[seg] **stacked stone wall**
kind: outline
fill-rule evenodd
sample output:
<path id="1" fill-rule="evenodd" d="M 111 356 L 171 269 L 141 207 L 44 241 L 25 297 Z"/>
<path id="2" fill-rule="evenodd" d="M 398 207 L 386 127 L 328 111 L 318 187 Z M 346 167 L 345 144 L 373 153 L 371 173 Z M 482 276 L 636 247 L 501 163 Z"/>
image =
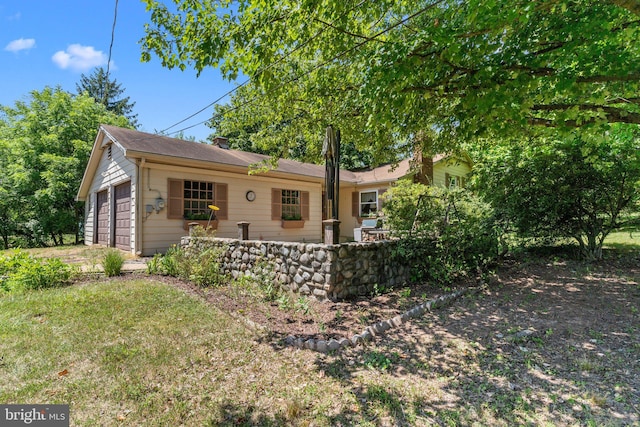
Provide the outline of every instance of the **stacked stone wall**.
<path id="1" fill-rule="evenodd" d="M 408 280 L 409 268 L 401 264 L 393 256 L 397 241 L 385 241 L 350 243 L 330 245 L 289 242 L 261 241 L 198 237 L 183 237 L 181 244 L 186 250 L 202 250 L 212 247 L 224 248 L 221 263 L 221 270 L 232 277 L 265 275 L 266 272 L 285 289 L 322 300 L 327 299 L 337 300 L 360 295 L 367 295 L 376 289 L 388 288 L 401 285 Z"/>

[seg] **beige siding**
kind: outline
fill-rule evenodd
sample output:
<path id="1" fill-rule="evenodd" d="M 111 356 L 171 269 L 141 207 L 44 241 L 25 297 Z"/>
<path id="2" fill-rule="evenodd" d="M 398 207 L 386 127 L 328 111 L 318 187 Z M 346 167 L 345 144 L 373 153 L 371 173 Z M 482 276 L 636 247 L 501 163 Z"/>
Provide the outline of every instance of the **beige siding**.
<path id="1" fill-rule="evenodd" d="M 352 215 L 352 191 L 358 191 L 355 186 L 351 185 L 341 186 L 340 191 L 339 211 L 340 229 L 341 241 L 353 239 L 353 229 L 360 226 L 359 225 L 357 218 Z"/>
<path id="2" fill-rule="evenodd" d="M 94 240 L 95 222 L 96 194 L 100 191 L 107 189 L 108 193 L 108 202 L 111 210 L 113 207 L 113 187 L 126 181 L 130 181 L 132 185 L 131 194 L 131 247 L 133 252 L 135 245 L 135 222 L 134 222 L 136 207 L 135 177 L 136 167 L 135 163 L 125 158 L 123 152 L 118 146 L 114 144 L 111 151 L 111 159 L 108 158 L 108 151 L 106 147 L 100 151 L 100 160 L 90 188 L 89 195 L 85 205 L 85 244 L 92 245 Z M 110 211 L 109 220 L 109 235 L 112 236 L 114 224 L 113 223 L 113 215 Z"/>
<path id="3" fill-rule="evenodd" d="M 458 176 L 464 178 L 466 178 L 471 171 L 470 165 L 464 160 L 453 157 L 451 158 L 445 159 L 434 164 L 434 186 L 445 187 L 445 177 L 447 173 L 451 175 Z"/>
<path id="4" fill-rule="evenodd" d="M 142 173 L 141 187 L 143 196 L 142 205 L 143 218 L 142 223 L 143 255 L 151 255 L 157 252 L 165 252 L 171 245 L 178 244 L 181 237 L 187 233 L 183 227 L 183 219 L 168 219 L 166 207 L 158 213 L 154 212 L 146 216 L 144 206 L 148 204 L 155 205 L 156 199 L 160 196 L 167 201 L 168 178 L 209 181 L 228 185 L 228 219 L 219 221 L 216 236 L 221 237 L 234 238 L 238 236 L 237 222 L 250 221 L 249 238 L 257 240 L 272 240 L 318 242 L 322 240 L 321 184 L 279 179 L 259 175 L 253 176 L 215 171 L 146 163 Z M 310 217 L 302 229 L 282 229 L 280 221 L 271 220 L 271 188 L 308 191 L 310 196 Z M 250 189 L 256 193 L 256 199 L 252 202 L 247 201 L 245 195 Z"/>
<path id="5" fill-rule="evenodd" d="M 386 183 L 380 183 L 376 184 L 366 184 L 355 186 L 342 186 L 340 190 L 339 220 L 341 221 L 340 228 L 341 240 L 352 240 L 354 235 L 353 229 L 360 227 L 359 218 L 354 216 L 352 210 L 352 193 L 355 192 L 378 191 L 378 196 L 379 198 L 382 190 L 388 190 L 390 184 Z"/>

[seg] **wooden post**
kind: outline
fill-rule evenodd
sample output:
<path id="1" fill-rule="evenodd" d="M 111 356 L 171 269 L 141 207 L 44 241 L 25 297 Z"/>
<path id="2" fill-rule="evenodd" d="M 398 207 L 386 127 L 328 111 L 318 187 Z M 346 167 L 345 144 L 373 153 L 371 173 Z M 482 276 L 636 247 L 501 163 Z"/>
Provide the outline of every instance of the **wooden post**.
<path id="1" fill-rule="evenodd" d="M 250 223 L 245 221 L 241 221 L 237 223 L 238 229 L 238 239 L 241 240 L 249 240 L 249 227 Z"/>
<path id="2" fill-rule="evenodd" d="M 328 220 L 322 221 L 324 228 L 324 242 L 326 245 L 339 244 L 340 240 L 340 229 L 339 224 L 340 226 L 341 221 L 334 219 L 330 219 Z"/>

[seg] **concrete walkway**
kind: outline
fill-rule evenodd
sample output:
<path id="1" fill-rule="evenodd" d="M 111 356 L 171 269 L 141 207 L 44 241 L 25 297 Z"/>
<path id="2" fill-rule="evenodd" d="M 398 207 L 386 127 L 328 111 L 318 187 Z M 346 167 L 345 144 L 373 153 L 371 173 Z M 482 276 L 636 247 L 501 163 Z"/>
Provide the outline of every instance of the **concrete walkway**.
<path id="1" fill-rule="evenodd" d="M 133 259 L 125 260 L 121 270 L 121 273 L 147 272 L 147 262 L 152 258 L 147 257 Z M 86 264 L 82 264 L 80 268 L 83 273 L 102 273 L 104 272 L 102 264 L 90 265 Z"/>

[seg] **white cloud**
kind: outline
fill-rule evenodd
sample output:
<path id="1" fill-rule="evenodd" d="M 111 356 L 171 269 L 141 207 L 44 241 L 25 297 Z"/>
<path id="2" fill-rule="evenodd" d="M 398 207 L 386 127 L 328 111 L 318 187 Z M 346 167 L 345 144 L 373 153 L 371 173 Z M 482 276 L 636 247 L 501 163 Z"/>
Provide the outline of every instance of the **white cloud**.
<path id="1" fill-rule="evenodd" d="M 57 51 L 52 57 L 53 62 L 63 69 L 69 68 L 75 71 L 86 71 L 98 66 L 106 65 L 107 61 L 107 56 L 101 51 L 97 51 L 91 46 L 83 46 L 79 44 L 72 44 L 64 51 Z"/>
<path id="2" fill-rule="evenodd" d="M 18 52 L 24 50 L 28 50 L 35 47 L 35 39 L 27 39 L 22 38 L 11 41 L 3 50 L 14 52 Z"/>
<path id="3" fill-rule="evenodd" d="M 18 12 L 13 15 L 7 17 L 7 20 L 12 21 L 16 21 L 20 20 L 21 16 L 21 12 Z"/>

